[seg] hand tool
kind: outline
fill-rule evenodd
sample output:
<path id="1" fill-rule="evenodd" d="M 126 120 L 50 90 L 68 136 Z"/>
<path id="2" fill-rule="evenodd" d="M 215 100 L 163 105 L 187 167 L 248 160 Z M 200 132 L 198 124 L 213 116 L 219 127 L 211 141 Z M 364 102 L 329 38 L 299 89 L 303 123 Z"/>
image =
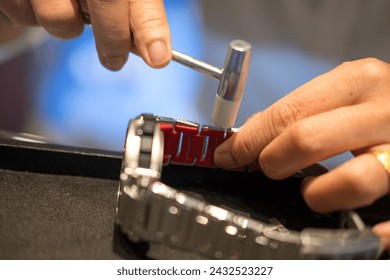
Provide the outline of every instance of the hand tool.
<path id="1" fill-rule="evenodd" d="M 211 119 L 214 125 L 227 129 L 233 127 L 237 116 L 240 104 L 242 99 L 248 73 L 252 48 L 250 43 L 242 40 L 233 40 L 230 43 L 224 64 L 224 68 L 220 69 L 207 63 L 180 52 L 176 50 L 172 50 L 172 60 L 202 73 L 219 80 L 219 84 L 216 95 Z M 84 20 L 86 24 L 91 24 L 90 15 L 84 11 L 83 13 Z"/>
<path id="2" fill-rule="evenodd" d="M 242 98 L 249 69 L 250 59 L 252 48 L 248 42 L 240 40 L 233 40 L 230 43 L 224 64 L 224 68 L 220 69 L 197 59 L 174 50 L 172 50 L 172 60 L 219 80 L 219 84 L 216 95 L 212 115 L 212 122 L 216 125 L 225 128 L 230 128 L 234 125 Z"/>

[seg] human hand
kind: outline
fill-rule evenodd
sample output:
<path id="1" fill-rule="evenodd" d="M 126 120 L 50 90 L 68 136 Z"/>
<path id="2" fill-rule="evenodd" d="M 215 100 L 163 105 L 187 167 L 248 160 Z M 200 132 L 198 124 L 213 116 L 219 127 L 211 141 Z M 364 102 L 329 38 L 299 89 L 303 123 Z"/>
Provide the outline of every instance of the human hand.
<path id="1" fill-rule="evenodd" d="M 104 0 L 32 0 L 28 1 L 12 0 L 0 0 L 0 20 L 20 25 L 40 25 L 52 35 L 59 38 L 68 39 L 80 35 L 84 27 L 83 12 L 90 14 L 99 58 L 102 64 L 110 70 L 120 70 L 127 60 L 128 54 L 132 47 L 131 42 L 133 37 L 138 53 L 148 65 L 157 68 L 167 65 L 171 58 L 171 49 L 170 34 L 164 6 L 163 0 L 118 0 L 114 1 Z"/>
<path id="2" fill-rule="evenodd" d="M 252 116 L 238 132 L 218 147 L 214 157 L 216 165 L 223 168 L 234 168 L 244 166 L 256 160 L 265 174 L 274 179 L 283 179 L 314 163 L 350 150 L 356 157 L 327 173 L 317 177 L 308 178 L 302 182 L 302 193 L 307 205 L 315 211 L 323 213 L 342 210 L 347 210 L 370 205 L 377 199 L 390 193 L 390 171 L 385 169 L 383 164 L 373 155 L 374 151 L 382 150 L 390 152 L 390 64 L 371 58 L 345 63 L 300 87 L 265 110 Z M 390 221 L 375 225 L 373 231 L 382 237 L 383 246 L 390 250 Z"/>

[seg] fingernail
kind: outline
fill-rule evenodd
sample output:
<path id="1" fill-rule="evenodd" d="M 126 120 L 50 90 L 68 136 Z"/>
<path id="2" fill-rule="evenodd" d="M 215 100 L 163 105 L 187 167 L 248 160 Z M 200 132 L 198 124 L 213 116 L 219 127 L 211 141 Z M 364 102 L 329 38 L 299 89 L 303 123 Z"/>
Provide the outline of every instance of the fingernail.
<path id="1" fill-rule="evenodd" d="M 151 62 L 154 66 L 161 66 L 165 64 L 169 61 L 169 56 L 168 49 L 164 41 L 160 40 L 159 40 L 152 42 L 148 47 L 148 52 L 149 58 Z"/>
<path id="2" fill-rule="evenodd" d="M 107 68 L 111 70 L 116 71 L 120 70 L 123 66 L 126 60 L 125 56 L 118 56 L 116 57 L 105 57 L 104 60 L 104 64 Z"/>
<path id="3" fill-rule="evenodd" d="M 232 154 L 229 152 L 219 152 L 221 153 L 216 153 L 214 156 L 214 161 L 217 166 L 225 168 L 236 168 L 238 167 L 233 158 Z"/>

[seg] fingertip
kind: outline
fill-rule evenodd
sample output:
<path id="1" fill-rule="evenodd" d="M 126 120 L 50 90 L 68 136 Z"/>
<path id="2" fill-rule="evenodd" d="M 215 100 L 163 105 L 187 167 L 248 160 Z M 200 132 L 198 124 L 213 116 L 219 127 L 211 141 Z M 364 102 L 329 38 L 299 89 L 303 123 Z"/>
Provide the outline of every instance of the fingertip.
<path id="1" fill-rule="evenodd" d="M 390 250 L 390 237 L 381 237 L 381 246 L 386 250 Z"/>
<path id="2" fill-rule="evenodd" d="M 100 59 L 103 66 L 112 71 L 118 71 L 122 69 L 126 62 L 128 57 L 128 55 L 125 55 L 121 56 L 100 56 Z"/>
<path id="3" fill-rule="evenodd" d="M 223 168 L 237 168 L 239 167 L 235 161 L 232 155 L 229 151 L 223 151 L 219 152 L 215 151 L 217 152 L 214 155 L 214 161 L 216 165 L 217 166 Z"/>
<path id="4" fill-rule="evenodd" d="M 390 238 L 390 221 L 385 221 L 387 222 L 384 222 L 377 224 L 372 228 L 373 232 L 374 232 L 379 235 L 385 235 Z"/>
<path id="5" fill-rule="evenodd" d="M 390 221 L 385 221 L 387 222 L 383 222 L 376 225 L 371 230 L 381 238 L 381 244 L 384 249 L 389 250 L 390 250 Z"/>
<path id="6" fill-rule="evenodd" d="M 79 36 L 83 33 L 84 29 L 84 24 L 82 21 L 78 21 L 76 22 L 75 22 L 71 25 L 65 30 L 60 29 L 58 30 L 51 30 L 50 33 L 54 36 L 61 39 L 71 39 L 75 38 Z"/>
<path id="7" fill-rule="evenodd" d="M 311 181 L 313 181 L 315 177 L 313 176 L 308 176 L 304 178 L 303 177 L 303 181 L 302 179 L 300 190 L 301 188 L 301 194 L 305 194 L 304 193 L 306 190 Z"/>
<path id="8" fill-rule="evenodd" d="M 111 55 L 113 56 L 108 55 L 104 55 L 98 47 L 97 45 L 97 51 L 100 62 L 105 68 L 111 71 L 118 71 L 122 69 L 126 62 L 128 58 L 128 54 L 122 55 Z"/>
<path id="9" fill-rule="evenodd" d="M 304 178 L 301 183 L 300 190 L 301 194 L 310 208 L 314 210 L 313 207 L 315 208 L 316 204 L 313 205 L 312 200 L 314 200 L 316 197 L 317 196 L 315 192 L 314 193 L 310 187 L 315 178 L 316 177 L 310 176 Z"/>
<path id="10" fill-rule="evenodd" d="M 276 166 L 276 167 L 269 163 L 271 162 L 266 159 L 265 160 L 263 156 L 264 152 L 260 153 L 258 160 L 260 167 L 263 173 L 268 177 L 275 180 L 280 180 L 284 179 L 289 176 L 282 170 L 282 166 Z"/>
<path id="11" fill-rule="evenodd" d="M 320 177 L 310 176 L 303 179 L 301 185 L 300 190 L 303 197 L 305 201 L 309 208 L 315 212 L 320 213 L 328 213 L 337 210 L 333 207 L 334 205 L 328 201 L 327 196 L 323 194 L 323 189 L 316 184 L 316 180 Z"/>

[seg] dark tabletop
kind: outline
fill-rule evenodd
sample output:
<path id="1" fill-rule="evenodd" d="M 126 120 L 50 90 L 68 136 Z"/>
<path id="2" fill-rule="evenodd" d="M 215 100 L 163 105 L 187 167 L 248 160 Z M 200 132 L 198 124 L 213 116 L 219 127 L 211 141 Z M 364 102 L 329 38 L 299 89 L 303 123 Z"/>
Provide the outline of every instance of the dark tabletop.
<path id="1" fill-rule="evenodd" d="M 0 259 L 141 259 L 145 257 L 143 244 L 135 247 L 115 227 L 115 209 L 121 158 L 120 153 L 50 145 L 29 143 L 0 139 Z M 163 169 L 163 182 L 190 194 L 200 197 L 210 203 L 248 213 L 254 218 L 265 221 L 270 218 L 276 218 L 288 228 L 299 230 L 306 227 L 338 227 L 338 213 L 324 216 L 313 213 L 305 204 L 299 192 L 300 178 L 291 178 L 281 181 L 270 180 L 260 173 L 245 174 L 238 172 L 183 166 L 168 166 Z M 390 218 L 389 197 L 385 197 L 370 207 L 359 209 L 359 213 L 365 222 L 370 225 Z"/>

